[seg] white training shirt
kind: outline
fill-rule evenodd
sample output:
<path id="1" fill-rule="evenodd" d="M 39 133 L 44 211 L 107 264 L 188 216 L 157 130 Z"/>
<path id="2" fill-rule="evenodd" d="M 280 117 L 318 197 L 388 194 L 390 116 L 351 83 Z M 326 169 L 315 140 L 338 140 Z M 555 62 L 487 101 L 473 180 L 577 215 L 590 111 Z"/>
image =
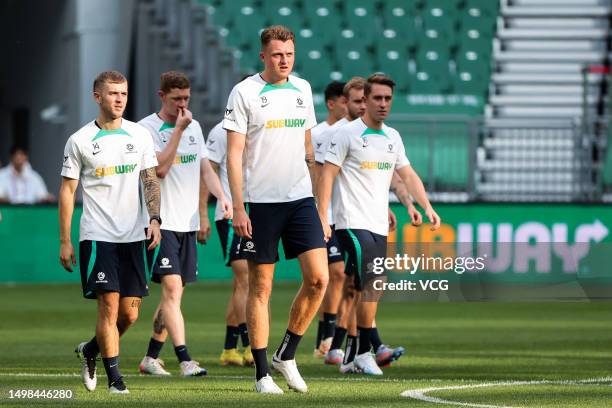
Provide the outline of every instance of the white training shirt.
<path id="1" fill-rule="evenodd" d="M 316 126 L 316 121 L 310 84 L 306 80 L 290 75 L 286 84 L 274 85 L 265 82 L 258 73 L 235 85 L 229 97 L 223 124 L 224 129 L 237 132 L 246 135 L 246 141 L 243 166 L 245 171 L 244 180 L 245 202 L 262 203 L 289 202 L 312 196 L 312 185 L 305 159 L 305 131 Z"/>
<path id="2" fill-rule="evenodd" d="M 200 124 L 194 118 L 181 135 L 174 162 L 165 177 L 160 179 L 161 193 L 161 199 L 160 216 L 162 220 L 161 228 L 165 230 L 180 232 L 198 231 L 200 227 L 199 204 L 199 195 L 201 160 L 208 157 L 206 146 Z M 155 152 L 163 152 L 175 129 L 175 125 L 164 122 L 156 112 L 137 122 L 149 130 L 152 137 Z M 148 213 L 143 205 L 144 217 L 143 221 L 147 227 L 149 223 Z"/>
<path id="3" fill-rule="evenodd" d="M 342 168 L 335 180 L 337 187 L 332 199 L 336 229 L 364 229 L 380 235 L 388 236 L 388 211 L 389 189 L 394 170 L 399 169 L 410 164 L 405 152 L 401 137 L 396 130 L 385 125 L 379 130 L 369 129 L 361 119 L 357 119 L 338 128 L 331 139 L 325 160 Z"/>
<path id="4" fill-rule="evenodd" d="M 93 120 L 69 137 L 65 147 L 61 175 L 68 178 L 80 180 L 83 188 L 83 211 L 80 223 L 80 240 L 91 240 L 120 243 L 141 241 L 146 238 L 139 218 L 140 198 L 140 171 L 154 167 L 158 164 L 150 135 L 147 129 L 136 123 L 122 119 L 121 128 L 113 130 L 101 130 Z"/>
<path id="5" fill-rule="evenodd" d="M 221 121 L 210 130 L 207 139 L 207 147 L 209 154 L 209 160 L 218 164 L 219 166 L 219 176 L 224 193 L 227 199 L 231 201 L 231 195 L 228 178 L 226 158 L 227 154 L 227 133 L 223 128 L 223 121 Z M 214 219 L 216 221 L 224 219 L 224 212 L 221 203 L 218 199 L 217 202 Z"/>

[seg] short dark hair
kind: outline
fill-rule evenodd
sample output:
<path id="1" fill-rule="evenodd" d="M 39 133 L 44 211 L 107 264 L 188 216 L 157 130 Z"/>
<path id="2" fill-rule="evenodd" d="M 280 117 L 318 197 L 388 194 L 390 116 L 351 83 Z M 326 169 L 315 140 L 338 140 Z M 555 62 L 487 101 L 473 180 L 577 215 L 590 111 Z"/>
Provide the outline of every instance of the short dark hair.
<path id="1" fill-rule="evenodd" d="M 371 93 L 372 85 L 377 84 L 385 85 L 390 87 L 392 91 L 396 83 L 388 76 L 384 74 L 380 73 L 376 73 L 369 76 L 366 81 L 364 88 L 364 94 L 366 97 Z"/>
<path id="2" fill-rule="evenodd" d="M 99 90 L 103 84 L 107 82 L 112 83 L 122 83 L 127 82 L 126 78 L 121 72 L 114 70 L 105 71 L 100 73 L 95 79 L 93 85 L 93 91 L 95 92 Z"/>
<path id="3" fill-rule="evenodd" d="M 18 144 L 14 144 L 11 148 L 9 154 L 10 152 L 10 157 L 12 157 L 18 152 L 22 152 L 26 155 L 28 155 L 28 150 L 24 145 Z"/>
<path id="4" fill-rule="evenodd" d="M 188 78 L 184 73 L 176 71 L 169 71 L 161 74 L 160 79 L 160 90 L 165 93 L 169 93 L 173 88 L 184 89 L 190 88 L 190 82 Z"/>
<path id="5" fill-rule="evenodd" d="M 344 95 L 343 92 L 344 87 L 346 83 L 337 81 L 333 81 L 327 85 L 324 92 L 325 100 L 326 102 L 330 100 L 335 99 L 339 97 Z"/>
<path id="6" fill-rule="evenodd" d="M 260 37 L 262 49 L 264 47 L 273 40 L 279 40 L 285 42 L 290 40 L 295 43 L 295 36 L 293 32 L 288 28 L 282 25 L 274 25 L 266 28 L 262 31 Z"/>

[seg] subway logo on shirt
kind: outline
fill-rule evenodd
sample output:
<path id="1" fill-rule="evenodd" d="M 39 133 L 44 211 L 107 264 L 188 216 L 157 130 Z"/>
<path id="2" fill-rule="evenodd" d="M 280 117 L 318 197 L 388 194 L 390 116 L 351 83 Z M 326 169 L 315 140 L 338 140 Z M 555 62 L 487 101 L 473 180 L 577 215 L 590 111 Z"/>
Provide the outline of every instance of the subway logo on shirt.
<path id="1" fill-rule="evenodd" d="M 278 120 L 268 120 L 265 127 L 266 129 L 277 128 L 297 128 L 304 127 L 306 119 L 282 119 Z"/>
<path id="2" fill-rule="evenodd" d="M 176 155 L 174 160 L 174 164 L 188 164 L 196 161 L 197 159 L 197 154 L 190 154 L 186 155 Z"/>
<path id="3" fill-rule="evenodd" d="M 375 170 L 389 170 L 393 169 L 393 164 L 389 162 L 364 161 L 363 160 L 360 164 L 360 169 Z"/>
<path id="4" fill-rule="evenodd" d="M 120 165 L 105 167 L 97 168 L 95 170 L 95 176 L 98 177 L 110 176 L 115 175 L 132 173 L 138 165 L 136 164 L 126 164 Z"/>

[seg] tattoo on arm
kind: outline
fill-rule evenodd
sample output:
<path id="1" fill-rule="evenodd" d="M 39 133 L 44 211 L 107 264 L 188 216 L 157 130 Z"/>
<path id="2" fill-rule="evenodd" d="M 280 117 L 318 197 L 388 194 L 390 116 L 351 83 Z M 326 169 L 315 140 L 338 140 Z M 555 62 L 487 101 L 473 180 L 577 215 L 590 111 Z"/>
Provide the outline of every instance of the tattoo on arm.
<path id="1" fill-rule="evenodd" d="M 160 215 L 160 202 L 161 200 L 159 179 L 157 177 L 155 168 L 150 168 L 141 171 L 140 176 L 143 184 L 145 201 L 148 212 L 151 217 Z"/>
<path id="2" fill-rule="evenodd" d="M 160 308 L 154 320 L 154 325 L 153 323 L 154 328 L 154 332 L 157 334 L 162 334 L 162 333 L 165 328 L 165 326 L 163 322 L 162 311 Z"/>

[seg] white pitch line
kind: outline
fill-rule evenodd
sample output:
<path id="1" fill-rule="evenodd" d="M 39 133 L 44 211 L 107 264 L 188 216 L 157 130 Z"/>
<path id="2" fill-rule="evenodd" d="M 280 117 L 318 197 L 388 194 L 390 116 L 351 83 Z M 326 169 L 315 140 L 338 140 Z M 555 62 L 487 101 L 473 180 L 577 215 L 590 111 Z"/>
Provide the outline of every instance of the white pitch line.
<path id="1" fill-rule="evenodd" d="M 439 391 L 470 389 L 499 386 L 511 386 L 534 385 L 548 384 L 567 385 L 574 385 L 595 384 L 612 382 L 612 377 L 597 378 L 577 380 L 561 380 L 557 381 L 547 380 L 525 381 L 517 381 L 497 382 L 452 386 L 438 387 L 434 387 L 412 390 L 407 390 L 401 393 L 401 396 L 415 399 L 427 402 L 477 408 L 520 408 L 511 406 L 470 403 L 443 399 L 426 395 L 427 393 Z"/>

